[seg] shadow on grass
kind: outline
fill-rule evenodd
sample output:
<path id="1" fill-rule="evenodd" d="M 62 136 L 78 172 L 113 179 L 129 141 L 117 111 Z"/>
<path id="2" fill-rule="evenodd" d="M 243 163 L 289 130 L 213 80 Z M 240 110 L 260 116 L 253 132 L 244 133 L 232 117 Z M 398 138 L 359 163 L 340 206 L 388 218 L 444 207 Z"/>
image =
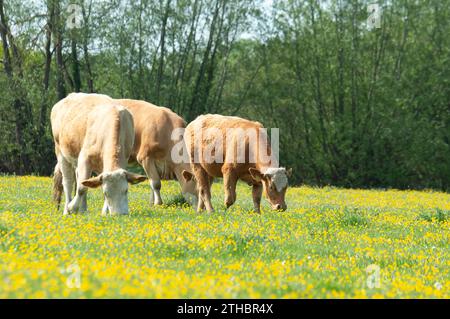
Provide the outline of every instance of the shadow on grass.
<path id="1" fill-rule="evenodd" d="M 165 206 L 178 206 L 182 207 L 186 204 L 189 205 L 186 200 L 182 194 L 176 194 L 178 195 L 171 196 L 164 202 Z"/>

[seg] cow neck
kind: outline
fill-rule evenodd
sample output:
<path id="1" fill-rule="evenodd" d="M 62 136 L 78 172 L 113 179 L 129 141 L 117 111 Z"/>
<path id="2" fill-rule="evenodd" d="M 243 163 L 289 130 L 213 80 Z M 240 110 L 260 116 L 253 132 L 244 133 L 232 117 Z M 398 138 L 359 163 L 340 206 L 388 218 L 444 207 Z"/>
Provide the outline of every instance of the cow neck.
<path id="1" fill-rule="evenodd" d="M 250 145 L 248 146 L 253 148 L 253 151 L 256 155 L 256 160 L 255 167 L 262 173 L 271 168 L 278 168 L 279 166 L 278 159 L 274 157 L 274 155 L 272 152 L 270 143 L 268 143 L 268 138 L 264 132 L 260 132 L 259 137 L 258 143 Z M 266 148 L 265 153 L 260 153 L 262 147 Z M 269 159 L 266 163 L 264 160 L 268 157 L 269 155 Z M 263 136 L 260 135 L 263 134 Z"/>
<path id="2" fill-rule="evenodd" d="M 274 167 L 275 166 L 269 165 L 260 165 L 256 164 L 256 169 L 257 169 L 262 173 L 264 174 L 267 170 Z"/>
<path id="3" fill-rule="evenodd" d="M 255 165 L 255 166 L 260 172 L 265 173 L 268 169 L 273 168 L 278 168 L 279 166 L 278 160 L 271 155 L 270 157 L 270 161 L 267 163 L 261 163 L 259 160 Z"/>

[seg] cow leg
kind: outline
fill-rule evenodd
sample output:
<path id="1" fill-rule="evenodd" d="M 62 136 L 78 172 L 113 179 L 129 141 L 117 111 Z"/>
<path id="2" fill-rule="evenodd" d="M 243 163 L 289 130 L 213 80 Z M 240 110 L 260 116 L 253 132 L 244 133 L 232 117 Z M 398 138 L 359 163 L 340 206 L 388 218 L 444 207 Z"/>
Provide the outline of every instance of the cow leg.
<path id="1" fill-rule="evenodd" d="M 197 207 L 195 208 L 197 213 L 203 212 L 205 208 L 205 206 L 203 200 L 200 195 L 200 191 L 198 191 L 199 195 L 198 196 Z"/>
<path id="2" fill-rule="evenodd" d="M 81 200 L 80 209 L 81 212 L 86 212 L 87 210 L 87 192 L 83 195 L 85 196 L 82 196 Z"/>
<path id="3" fill-rule="evenodd" d="M 200 196 L 199 198 L 198 207 L 198 211 L 202 211 L 205 210 L 205 204 L 203 200 L 202 200 Z M 210 176 L 209 179 L 209 188 L 211 194 L 211 189 L 214 179 L 214 178 Z"/>
<path id="4" fill-rule="evenodd" d="M 205 210 L 205 204 L 201 196 L 199 196 L 198 201 L 198 203 L 197 212 L 201 212 Z M 213 181 L 213 177 L 210 177 L 209 180 L 209 192 L 211 195 L 211 189 Z"/>
<path id="5" fill-rule="evenodd" d="M 197 212 L 201 212 L 201 211 L 205 210 L 205 205 L 202 199 L 200 197 L 198 201 Z"/>
<path id="6" fill-rule="evenodd" d="M 83 197 L 81 197 L 80 210 L 82 212 L 86 212 L 87 210 L 87 190 Z M 76 181 L 76 185 L 77 185 L 79 178 L 77 172 Z M 78 170 L 75 171 L 78 172 Z"/>
<path id="7" fill-rule="evenodd" d="M 260 213 L 260 206 L 263 188 L 262 184 L 253 184 L 252 189 L 252 193 L 254 208 L 255 212 Z"/>
<path id="8" fill-rule="evenodd" d="M 157 170 L 155 161 L 147 157 L 142 161 L 142 165 L 149 179 L 152 192 L 150 196 L 150 204 L 160 205 L 163 203 L 162 200 L 160 193 L 161 185 L 161 180 L 159 174 Z"/>
<path id="9" fill-rule="evenodd" d="M 151 178 L 149 182 L 150 184 L 151 189 L 150 192 L 150 206 L 153 206 L 154 204 L 155 199 L 154 192 L 151 181 Z"/>
<path id="10" fill-rule="evenodd" d="M 203 204 L 206 209 L 210 213 L 214 211 L 211 202 L 211 187 L 210 178 L 206 171 L 199 165 L 194 165 L 193 170 L 196 179 L 198 184 L 199 202 L 198 200 L 197 212 L 201 212 Z"/>
<path id="11" fill-rule="evenodd" d="M 70 202 L 69 207 L 69 211 L 78 212 L 85 212 L 87 209 L 87 192 L 88 188 L 82 184 L 83 181 L 91 177 L 92 170 L 91 170 L 87 160 L 79 158 L 78 162 L 78 166 L 76 170 L 76 174 L 77 178 L 76 183 L 77 183 L 76 192 L 74 199 Z"/>
<path id="12" fill-rule="evenodd" d="M 236 186 L 238 178 L 237 177 L 233 169 L 227 168 L 226 167 L 222 169 L 222 171 L 224 182 L 224 192 L 225 194 L 224 203 L 227 209 L 228 208 L 232 205 L 233 205 L 236 200 Z"/>
<path id="13" fill-rule="evenodd" d="M 63 215 L 68 215 L 69 213 L 69 203 L 71 202 L 72 198 L 72 193 L 73 187 L 75 180 L 75 172 L 73 166 L 66 160 L 61 156 L 60 155 L 59 162 L 63 178 L 63 188 L 65 196 L 65 203 Z"/>
<path id="14" fill-rule="evenodd" d="M 102 210 L 101 216 L 107 216 L 109 211 L 106 200 L 104 200 L 104 204 Z"/>

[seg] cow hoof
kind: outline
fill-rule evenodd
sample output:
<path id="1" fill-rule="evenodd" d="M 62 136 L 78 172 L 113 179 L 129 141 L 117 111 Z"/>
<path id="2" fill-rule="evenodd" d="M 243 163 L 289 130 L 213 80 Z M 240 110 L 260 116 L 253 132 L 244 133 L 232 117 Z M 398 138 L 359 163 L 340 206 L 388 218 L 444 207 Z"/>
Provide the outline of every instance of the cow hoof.
<path id="1" fill-rule="evenodd" d="M 67 208 L 69 213 L 74 213 L 78 211 L 78 207 L 76 206 L 79 206 L 75 204 L 77 204 L 76 201 L 71 201 L 73 202 L 70 202 Z"/>

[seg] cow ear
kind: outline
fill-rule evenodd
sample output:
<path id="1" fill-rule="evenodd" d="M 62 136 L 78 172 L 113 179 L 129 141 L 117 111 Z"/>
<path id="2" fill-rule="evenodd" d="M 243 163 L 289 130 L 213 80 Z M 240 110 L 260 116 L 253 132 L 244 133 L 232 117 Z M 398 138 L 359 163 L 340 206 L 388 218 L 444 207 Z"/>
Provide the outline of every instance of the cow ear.
<path id="1" fill-rule="evenodd" d="M 128 172 L 126 172 L 126 176 L 127 180 L 130 184 L 137 184 L 142 182 L 146 180 L 147 178 L 147 176 L 145 176 Z"/>
<path id="2" fill-rule="evenodd" d="M 252 178 L 258 182 L 259 182 L 263 179 L 263 175 L 258 169 L 254 168 L 249 168 L 249 173 L 251 174 Z"/>
<path id="3" fill-rule="evenodd" d="M 292 175 L 292 168 L 290 168 L 286 170 L 286 174 L 289 179 Z"/>
<path id="4" fill-rule="evenodd" d="M 185 181 L 188 182 L 192 179 L 193 179 L 193 174 L 186 170 L 183 170 L 182 173 L 182 175 Z"/>
<path id="5" fill-rule="evenodd" d="M 102 185 L 102 180 L 103 178 L 101 174 L 95 177 L 90 178 L 81 182 L 81 184 L 87 187 L 92 188 L 96 188 Z"/>

